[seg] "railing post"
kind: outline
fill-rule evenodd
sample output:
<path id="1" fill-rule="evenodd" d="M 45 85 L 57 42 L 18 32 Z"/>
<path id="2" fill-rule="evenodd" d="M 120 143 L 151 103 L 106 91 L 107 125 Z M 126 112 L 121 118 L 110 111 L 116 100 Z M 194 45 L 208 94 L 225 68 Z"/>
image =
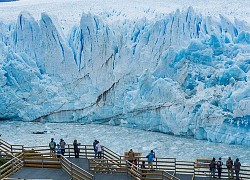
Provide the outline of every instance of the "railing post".
<path id="1" fill-rule="evenodd" d="M 193 180 L 195 177 L 195 171 L 196 173 L 195 166 L 195 161 L 194 163 L 194 167 L 193 165 L 194 170 L 193 175 Z"/>
<path id="2" fill-rule="evenodd" d="M 156 170 L 158 166 L 158 159 L 156 157 Z"/>
<path id="3" fill-rule="evenodd" d="M 85 144 L 85 156 L 87 159 L 87 148 Z"/>
<path id="4" fill-rule="evenodd" d="M 128 167 L 128 161 L 126 161 L 126 165 L 127 175 L 129 175 L 128 170 L 129 172 Z"/>
<path id="5" fill-rule="evenodd" d="M 44 167 L 44 163 L 43 154 L 42 155 L 42 169 Z"/>
<path id="6" fill-rule="evenodd" d="M 11 153 L 13 153 L 12 150 L 13 149 L 11 144 Z"/>
<path id="7" fill-rule="evenodd" d="M 68 148 L 69 158 L 70 156 L 70 148 L 68 144 Z"/>
<path id="8" fill-rule="evenodd" d="M 174 171 L 175 175 L 177 170 L 176 167 L 177 169 L 176 161 L 176 157 L 174 160 L 174 169 L 175 169 Z"/>

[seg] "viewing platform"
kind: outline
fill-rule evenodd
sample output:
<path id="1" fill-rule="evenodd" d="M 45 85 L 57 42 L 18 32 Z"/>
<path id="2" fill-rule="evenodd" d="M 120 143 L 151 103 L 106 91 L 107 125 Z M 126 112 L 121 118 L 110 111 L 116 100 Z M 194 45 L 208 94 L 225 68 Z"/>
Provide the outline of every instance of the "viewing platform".
<path id="1" fill-rule="evenodd" d="M 48 146 L 33 146 L 27 147 L 23 145 L 12 145 L 3 140 L 0 139 L 0 147 L 1 157 L 6 159 L 8 161 L 0 167 L 0 179 L 41 179 L 46 180 L 50 179 L 57 180 L 75 179 L 84 180 L 108 180 L 112 179 L 116 180 L 128 180 L 132 179 L 141 180 L 158 180 L 162 179 L 167 180 L 196 180 L 211 179 L 208 166 L 209 160 L 207 159 L 201 159 L 195 162 L 187 161 L 181 161 L 174 158 L 160 158 L 156 157 L 153 163 L 153 170 L 149 169 L 140 169 L 142 161 L 145 161 L 147 166 L 147 158 L 143 156 L 137 157 L 138 162 L 138 166 L 133 165 L 127 161 L 125 156 L 119 155 L 103 145 L 103 151 L 101 159 L 94 158 L 94 151 L 92 145 L 79 145 L 80 151 L 79 158 L 75 158 L 73 145 L 67 145 L 66 147 L 64 156 L 57 157 L 55 153 L 51 154 Z M 250 166 L 241 166 L 240 177 L 245 180 L 250 179 Z M 227 171 L 224 165 L 222 172 L 222 178 L 227 180 Z"/>

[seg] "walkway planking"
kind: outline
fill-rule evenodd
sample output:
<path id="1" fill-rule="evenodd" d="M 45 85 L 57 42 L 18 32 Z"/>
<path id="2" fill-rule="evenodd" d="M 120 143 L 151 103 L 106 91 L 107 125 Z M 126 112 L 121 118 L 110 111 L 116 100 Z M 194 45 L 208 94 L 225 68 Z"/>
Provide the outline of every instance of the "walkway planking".
<path id="1" fill-rule="evenodd" d="M 81 158 L 67 157 L 68 160 L 81 168 L 87 171 L 89 171 L 89 163 L 87 158 Z"/>
<path id="2" fill-rule="evenodd" d="M 45 179 L 62 180 L 69 180 L 70 178 L 70 177 L 63 169 L 45 168 L 35 168 L 25 167 L 23 168 L 11 176 L 10 178 L 12 178 L 19 179 L 17 178 L 24 179 Z"/>
<path id="3" fill-rule="evenodd" d="M 133 180 L 133 178 L 126 174 L 120 173 L 109 174 L 107 173 L 95 173 L 89 172 L 94 175 L 95 178 L 95 180 L 112 180 L 110 179 L 115 180 Z M 71 157 L 66 159 L 70 160 L 69 161 L 75 164 L 83 169 L 87 171 L 89 171 L 89 164 L 88 159 L 84 158 L 77 158 Z"/>

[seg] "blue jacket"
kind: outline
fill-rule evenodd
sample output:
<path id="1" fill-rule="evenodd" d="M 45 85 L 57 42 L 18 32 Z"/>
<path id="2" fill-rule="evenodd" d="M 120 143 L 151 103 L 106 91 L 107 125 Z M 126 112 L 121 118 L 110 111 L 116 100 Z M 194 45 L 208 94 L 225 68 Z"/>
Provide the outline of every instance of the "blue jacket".
<path id="1" fill-rule="evenodd" d="M 148 160 L 148 162 L 153 162 L 153 160 L 155 157 L 155 153 L 150 152 L 147 156 Z"/>
<path id="2" fill-rule="evenodd" d="M 61 154 L 61 147 L 59 146 L 58 145 L 56 149 L 57 153 L 57 154 Z"/>

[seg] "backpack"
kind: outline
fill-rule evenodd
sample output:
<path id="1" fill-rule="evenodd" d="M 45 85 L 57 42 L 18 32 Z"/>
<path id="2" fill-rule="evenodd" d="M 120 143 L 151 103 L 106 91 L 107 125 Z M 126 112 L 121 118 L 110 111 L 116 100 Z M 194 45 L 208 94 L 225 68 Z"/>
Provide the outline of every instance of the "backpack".
<path id="1" fill-rule="evenodd" d="M 227 164 L 226 162 L 227 168 L 231 169 L 233 165 L 233 161 L 231 160 L 227 160 Z"/>
<path id="2" fill-rule="evenodd" d="M 55 143 L 54 142 L 50 142 L 49 145 L 50 148 L 53 149 L 55 148 Z"/>
<path id="3" fill-rule="evenodd" d="M 209 165 L 209 169 L 212 170 L 214 167 L 215 169 L 215 162 L 213 161 L 211 161 Z"/>

